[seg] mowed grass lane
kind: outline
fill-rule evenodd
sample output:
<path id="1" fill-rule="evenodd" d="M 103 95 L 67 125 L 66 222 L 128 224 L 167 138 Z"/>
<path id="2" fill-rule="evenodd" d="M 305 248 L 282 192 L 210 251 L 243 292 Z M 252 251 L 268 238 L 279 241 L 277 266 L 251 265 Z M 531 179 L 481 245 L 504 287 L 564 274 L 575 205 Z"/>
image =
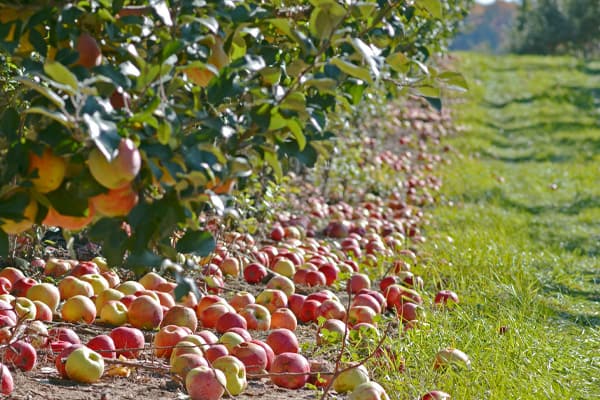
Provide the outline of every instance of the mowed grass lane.
<path id="1" fill-rule="evenodd" d="M 432 211 L 431 223 L 427 229 L 427 261 L 415 269 L 431 281 L 428 288 L 434 295 L 436 287 L 455 290 L 461 298 L 461 306 L 450 312 L 433 312 L 428 316 L 429 328 L 413 331 L 399 344 L 405 351 L 407 369 L 406 373 L 390 373 L 387 385 L 397 388 L 396 397 L 413 399 L 431 389 L 445 390 L 455 399 L 600 399 L 600 65 L 578 64 L 575 59 L 459 54 L 459 69 L 467 75 L 472 89 L 454 107 L 454 116 L 464 131 L 449 141 L 454 149 L 451 163 L 440 172 L 444 180 L 440 204 Z M 437 349 L 452 345 L 466 352 L 472 359 L 472 370 L 453 368 L 439 372 L 432 371 L 433 356 Z"/>

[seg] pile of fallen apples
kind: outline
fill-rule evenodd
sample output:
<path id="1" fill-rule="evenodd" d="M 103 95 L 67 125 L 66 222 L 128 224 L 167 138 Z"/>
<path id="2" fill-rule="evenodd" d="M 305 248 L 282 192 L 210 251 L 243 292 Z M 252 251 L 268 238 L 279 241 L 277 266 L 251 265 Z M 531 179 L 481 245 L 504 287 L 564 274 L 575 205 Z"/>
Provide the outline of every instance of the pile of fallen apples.
<path id="1" fill-rule="evenodd" d="M 395 213 L 393 200 L 386 205 L 369 203 L 360 206 L 372 216 L 368 219 L 356 218 L 356 208 L 338 205 L 325 210 L 332 218 L 323 233 L 334 240 L 303 237 L 303 227 L 277 225 L 270 231 L 271 244 L 257 246 L 252 236 L 233 233 L 222 242 L 202 269 L 202 282 L 208 291 L 199 299 L 191 292 L 177 302 L 174 296 L 176 284 L 151 271 L 136 281 L 124 281 L 99 258 L 89 261 L 50 259 L 33 261 L 32 265 L 40 269 L 40 278 L 51 277 L 58 283 L 41 282 L 10 266 L 0 271 L 0 340 L 3 349 L 2 394 L 12 392 L 12 379 L 8 367 L 28 371 L 35 367 L 38 349 L 50 350 L 54 354 L 56 368 L 61 376 L 78 382 L 93 383 L 102 378 L 106 359 L 135 359 L 148 352 L 166 361 L 172 374 L 182 381 L 192 399 L 219 399 L 226 393 L 236 395 L 243 392 L 249 379 L 269 378 L 275 385 L 290 389 L 302 388 L 307 382 L 348 394 L 351 399 L 384 399 L 388 396 L 379 384 L 371 380 L 364 364 L 342 365 L 335 371 L 325 371 L 301 354 L 298 339 L 294 332 L 298 324 L 317 324 L 316 339 L 317 344 L 339 345 L 342 340 L 352 340 L 351 332 L 365 329 L 380 335 L 377 316 L 383 313 L 395 314 L 406 329 L 418 326 L 423 301 L 420 292 L 424 281 L 409 270 L 415 254 L 403 248 L 404 234 L 392 223 L 381 223 L 385 218 L 375 215 L 383 211 Z M 45 323 L 59 319 L 65 322 L 115 326 L 110 332 L 94 337 L 84 344 L 73 329 L 61 325 L 48 329 Z M 396 259 L 387 275 L 374 286 L 369 276 L 358 268 L 365 261 L 375 262 L 383 254 Z M 435 358 L 435 368 L 451 363 L 469 364 L 468 356 L 456 349 L 444 349 Z M 229 280 L 242 279 L 258 288 L 255 294 L 245 291 L 222 294 Z M 434 303 L 441 306 L 458 302 L 458 295 L 445 289 L 436 294 Z M 343 302 L 333 289 L 344 287 L 349 304 Z M 144 331 L 155 332 L 152 343 L 146 343 Z M 431 392 L 422 398 L 449 398 L 441 396 Z M 253 334 L 261 331 L 266 338 L 260 341 Z M 349 277 L 343 282 L 339 281 L 340 276 Z M 250 257 L 233 256 L 242 253 Z"/>

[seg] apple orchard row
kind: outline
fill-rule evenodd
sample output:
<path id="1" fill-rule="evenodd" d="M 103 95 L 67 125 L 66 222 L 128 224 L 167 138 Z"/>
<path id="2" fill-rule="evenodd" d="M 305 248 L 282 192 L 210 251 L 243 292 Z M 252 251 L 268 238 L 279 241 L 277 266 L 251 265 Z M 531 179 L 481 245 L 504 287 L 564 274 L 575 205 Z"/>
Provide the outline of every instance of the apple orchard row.
<path id="1" fill-rule="evenodd" d="M 318 371 L 319 363 L 312 363 L 299 353 L 299 342 L 294 332 L 298 323 L 319 323 L 315 341 L 321 345 L 339 345 L 345 337 L 351 341 L 369 334 L 380 336 L 378 314 L 394 312 L 406 328 L 417 327 L 423 302 L 420 292 L 423 280 L 411 272 L 409 263 L 399 260 L 391 273 L 379 281 L 379 290 L 373 288 L 369 276 L 359 271 L 358 264 L 352 260 L 340 260 L 326 242 L 310 238 L 298 239 L 298 229 L 277 227 L 270 234 L 276 245 L 266 245 L 254 252 L 254 261 L 231 256 L 224 245 L 218 246 L 215 254 L 202 272 L 208 283 L 208 292 L 199 299 L 191 292 L 177 303 L 173 294 L 176 284 L 151 271 L 137 281 L 120 282 L 119 276 L 100 258 L 89 261 L 50 259 L 46 262 L 37 258 L 33 263 L 43 275 L 56 278 L 59 284 L 41 283 L 11 266 L 0 271 L 0 339 L 4 344 L 4 365 L 29 372 L 36 365 L 36 350 L 49 350 L 55 355 L 56 367 L 62 377 L 89 384 L 100 379 L 104 371 L 104 358 L 122 357 L 134 360 L 145 351 L 167 360 L 172 374 L 180 377 L 192 399 L 218 399 L 226 392 L 233 395 L 242 393 L 252 376 L 268 376 L 275 385 L 291 389 L 301 388 L 308 382 L 324 388 L 334 378 L 332 388 L 338 392 L 349 392 L 352 399 L 387 398 L 382 387 L 370 380 L 366 368 L 362 364 L 335 376 L 333 371 Z M 43 323 L 55 320 L 59 316 L 65 322 L 90 324 L 95 322 L 116 327 L 109 334 L 96 336 L 84 345 L 73 329 L 62 327 L 49 328 Z M 349 234 L 340 244 L 347 251 L 387 252 L 390 248 L 375 234 Z M 247 283 L 256 284 L 266 281 L 263 289 L 255 295 L 244 290 L 225 296 L 222 291 L 228 276 L 244 278 Z M 457 349 L 445 349 L 436 357 L 436 366 L 449 362 L 469 363 L 468 357 Z M 341 273 L 349 277 L 345 284 L 351 303 L 345 305 L 329 287 L 337 284 Z M 433 302 L 439 305 L 458 302 L 458 296 L 450 291 L 440 291 Z M 12 390 L 12 379 L 7 368 L 3 366 L 2 392 L 8 395 Z M 245 235 L 237 235 L 235 240 L 241 248 L 254 245 Z M 152 344 L 145 343 L 143 330 L 157 330 Z M 265 341 L 252 338 L 252 331 L 268 331 Z M 320 289 L 306 295 L 295 292 L 298 287 Z M 332 224 L 329 229 L 344 230 L 349 226 Z M 402 253 L 408 260 L 415 255 L 403 249 Z M 381 397 L 365 397 L 365 393 L 374 393 Z"/>

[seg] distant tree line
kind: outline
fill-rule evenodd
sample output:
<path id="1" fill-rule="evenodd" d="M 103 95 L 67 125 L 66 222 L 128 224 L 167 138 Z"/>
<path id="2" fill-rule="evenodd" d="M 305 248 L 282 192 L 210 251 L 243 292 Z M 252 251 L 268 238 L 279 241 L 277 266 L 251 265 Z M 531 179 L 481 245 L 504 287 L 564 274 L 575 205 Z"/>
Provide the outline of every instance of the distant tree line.
<path id="1" fill-rule="evenodd" d="M 569 52 L 575 52 L 587 57 L 591 55 L 600 53 L 600 0 L 522 0 L 515 31 L 513 37 L 512 44 L 513 50 L 519 53 L 550 54 Z"/>

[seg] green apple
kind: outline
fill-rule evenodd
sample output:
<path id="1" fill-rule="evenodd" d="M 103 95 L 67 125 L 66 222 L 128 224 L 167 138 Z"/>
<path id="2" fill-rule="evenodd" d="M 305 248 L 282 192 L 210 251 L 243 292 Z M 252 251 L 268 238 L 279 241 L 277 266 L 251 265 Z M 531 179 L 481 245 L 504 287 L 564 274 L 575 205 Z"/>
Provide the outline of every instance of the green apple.
<path id="1" fill-rule="evenodd" d="M 98 381 L 104 372 L 104 361 L 102 356 L 98 353 L 86 347 L 80 347 L 72 352 L 67 358 L 65 368 L 67 376 L 71 379 L 79 382 L 88 383 L 93 383 Z"/>
<path id="2" fill-rule="evenodd" d="M 333 383 L 333 387 L 335 391 L 339 393 L 343 393 L 352 391 L 359 385 L 366 382 L 370 381 L 367 369 L 364 365 L 360 365 L 355 367 L 348 369 L 340 373 L 335 379 Z"/>
<path id="3" fill-rule="evenodd" d="M 245 365 L 236 357 L 230 355 L 226 355 L 220 357 L 213 361 L 212 367 L 221 370 L 225 374 L 227 382 L 226 387 L 229 393 L 234 396 L 242 393 L 247 386 L 247 382 Z"/>
<path id="4" fill-rule="evenodd" d="M 25 297 L 17 297 L 13 302 L 13 307 L 18 319 L 30 319 L 32 320 L 36 318 L 36 307 L 34 303 L 29 299 Z"/>
<path id="5" fill-rule="evenodd" d="M 109 283 L 105 277 L 99 274 L 85 274 L 80 277 L 80 279 L 87 282 L 91 284 L 95 295 L 99 294 L 110 287 Z"/>
<path id="6" fill-rule="evenodd" d="M 128 310 L 126 306 L 121 302 L 117 300 L 110 300 L 101 307 L 100 313 L 100 322 L 106 323 L 110 325 L 116 326 L 120 326 L 125 324 L 128 320 Z"/>
<path id="7" fill-rule="evenodd" d="M 96 315 L 96 308 L 94 302 L 88 297 L 81 295 L 76 295 L 66 300 L 61 309 L 61 315 L 63 320 L 69 322 L 80 322 L 82 321 L 89 324 L 95 321 Z"/>
<path id="8" fill-rule="evenodd" d="M 376 382 L 371 381 L 363 383 L 354 388 L 351 394 L 349 395 L 348 400 L 389 400 L 389 396 L 387 394 L 385 390 L 381 385 Z"/>

